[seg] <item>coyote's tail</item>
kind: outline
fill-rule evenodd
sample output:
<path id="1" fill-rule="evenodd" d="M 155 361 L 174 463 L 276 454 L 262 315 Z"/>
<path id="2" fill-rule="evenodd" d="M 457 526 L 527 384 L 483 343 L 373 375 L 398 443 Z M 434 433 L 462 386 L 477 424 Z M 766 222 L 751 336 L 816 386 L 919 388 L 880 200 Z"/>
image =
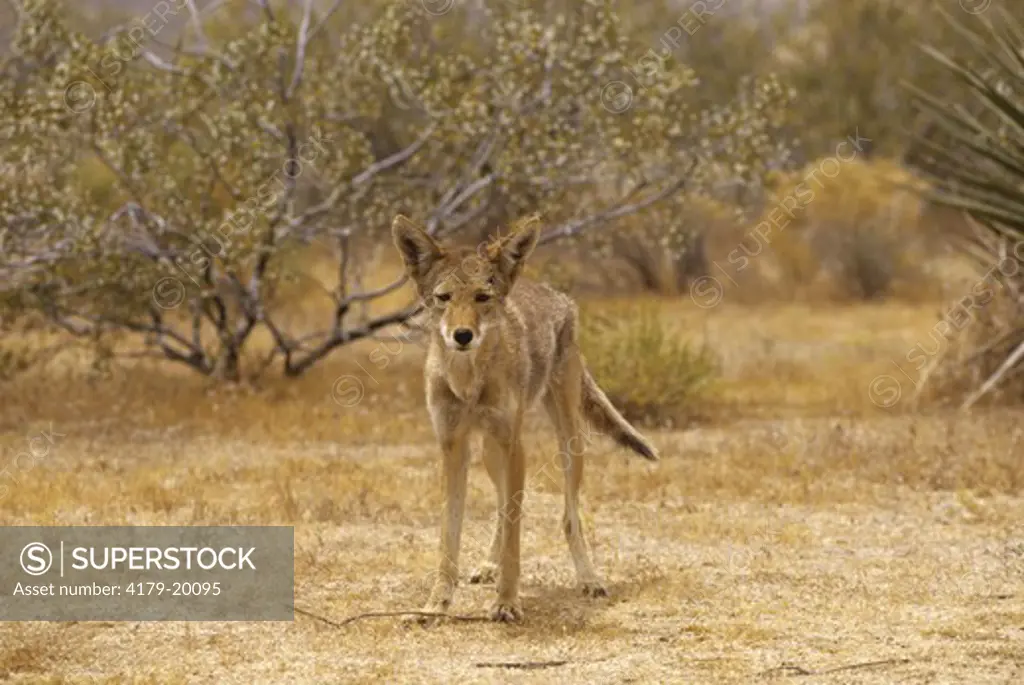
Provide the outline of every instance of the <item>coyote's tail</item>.
<path id="1" fill-rule="evenodd" d="M 650 461 L 658 461 L 659 457 L 653 445 L 643 436 L 618 412 L 598 385 L 589 371 L 585 369 L 583 375 L 583 386 L 582 407 L 584 415 L 593 425 L 596 430 L 606 434 L 618 444 L 628 448 Z"/>

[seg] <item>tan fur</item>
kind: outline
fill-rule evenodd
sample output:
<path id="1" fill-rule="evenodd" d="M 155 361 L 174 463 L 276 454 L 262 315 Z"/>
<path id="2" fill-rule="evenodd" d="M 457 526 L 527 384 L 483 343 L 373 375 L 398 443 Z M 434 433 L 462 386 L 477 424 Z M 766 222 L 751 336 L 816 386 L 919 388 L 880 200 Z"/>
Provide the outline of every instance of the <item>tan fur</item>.
<path id="1" fill-rule="evenodd" d="M 524 414 L 530 407 L 542 402 L 556 427 L 566 485 L 563 525 L 579 582 L 587 596 L 607 595 L 590 561 L 579 519 L 578 501 L 586 436 L 581 428 L 584 418 L 622 445 L 655 462 L 655 448 L 616 411 L 587 370 L 577 343 L 578 312 L 571 299 L 548 286 L 519 278 L 525 262 L 536 245 L 540 226 L 533 220 L 477 251 L 468 248 L 442 246 L 406 217 L 397 216 L 392 226 L 395 242 L 426 309 L 430 338 L 425 369 L 427 406 L 443 455 L 445 501 L 438 575 L 425 610 L 444 613 L 450 607 L 458 580 L 458 562 L 470 451 L 469 440 L 474 431 L 484 434 L 484 463 L 497 491 L 498 518 L 489 558 L 472 582 L 488 581 L 497 568 L 497 598 L 490 616 L 497 621 L 520 621 L 523 612 L 518 595 L 520 568 L 520 527 L 525 480 L 525 465 L 521 436 Z"/>

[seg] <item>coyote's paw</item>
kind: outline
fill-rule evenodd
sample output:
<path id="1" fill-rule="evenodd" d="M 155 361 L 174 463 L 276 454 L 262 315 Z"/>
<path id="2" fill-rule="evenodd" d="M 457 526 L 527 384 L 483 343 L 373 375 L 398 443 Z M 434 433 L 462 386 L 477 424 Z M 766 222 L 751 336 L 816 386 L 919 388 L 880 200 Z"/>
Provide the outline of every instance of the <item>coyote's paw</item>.
<path id="1" fill-rule="evenodd" d="M 523 617 L 523 611 L 519 601 L 508 601 L 498 600 L 492 607 L 490 614 L 491 620 L 496 622 L 511 623 L 517 623 L 522 621 Z"/>
<path id="2" fill-rule="evenodd" d="M 402 623 L 408 627 L 417 626 L 426 627 L 430 627 L 441 621 L 448 612 L 450 601 L 434 603 L 426 605 L 420 611 L 423 613 L 410 614 L 402 618 Z"/>
<path id="3" fill-rule="evenodd" d="M 604 598 L 608 597 L 608 593 L 604 586 L 599 582 L 586 582 L 582 584 L 582 592 L 585 597 L 598 598 Z"/>
<path id="4" fill-rule="evenodd" d="M 441 618 L 437 616 L 414 615 L 410 615 L 402 618 L 402 624 L 408 628 L 420 627 L 425 628 L 429 628 L 440 622 Z"/>
<path id="5" fill-rule="evenodd" d="M 488 562 L 483 564 L 476 570 L 472 574 L 469 580 L 470 584 L 493 584 L 497 576 L 497 568 L 495 564 Z"/>

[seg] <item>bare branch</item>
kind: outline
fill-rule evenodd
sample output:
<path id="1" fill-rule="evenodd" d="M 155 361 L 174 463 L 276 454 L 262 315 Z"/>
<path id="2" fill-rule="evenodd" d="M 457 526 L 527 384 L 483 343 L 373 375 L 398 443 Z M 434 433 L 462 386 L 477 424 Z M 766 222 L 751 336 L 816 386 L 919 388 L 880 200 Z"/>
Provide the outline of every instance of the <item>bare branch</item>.
<path id="1" fill-rule="evenodd" d="M 454 211 L 470 200 L 476 194 L 492 186 L 496 179 L 496 175 L 490 174 L 470 184 L 447 202 L 443 201 L 431 214 L 426 226 L 428 234 L 432 235 L 436 234 L 442 223 L 452 215 Z M 462 221 L 459 225 L 461 227 L 466 221 Z M 453 190 L 459 187 L 454 185 Z"/>
<path id="2" fill-rule="evenodd" d="M 296 228 L 332 210 L 344 193 L 364 185 L 379 174 L 389 170 L 409 160 L 424 146 L 437 127 L 436 123 L 430 125 L 416 141 L 402 150 L 372 164 L 359 174 L 347 182 L 337 186 L 324 201 L 310 208 L 290 221 L 290 227 Z"/>
<path id="3" fill-rule="evenodd" d="M 967 411 L 982 397 L 993 390 L 1007 373 L 1022 359 L 1024 359 L 1024 342 L 1021 342 L 988 379 L 963 402 L 960 410 Z"/>
<path id="4" fill-rule="evenodd" d="M 346 331 L 335 329 L 316 347 L 303 358 L 285 368 L 285 374 L 291 377 L 300 376 L 338 347 L 370 336 L 379 329 L 389 326 L 403 323 L 420 312 L 423 307 L 418 303 L 411 306 L 374 319 L 368 322 L 360 328 Z"/>
<path id="5" fill-rule="evenodd" d="M 209 43 L 204 31 L 199 13 L 195 5 L 194 0 L 185 0 L 190 14 L 190 20 L 201 48 L 205 48 Z"/>
<path id="6" fill-rule="evenodd" d="M 314 37 L 321 30 L 340 7 L 342 3 L 342 0 L 335 0 L 334 4 L 331 7 L 319 21 L 310 33 L 310 38 Z"/>
<path id="7" fill-rule="evenodd" d="M 68 314 L 62 311 L 52 303 L 43 301 L 43 311 L 54 324 L 76 337 L 93 337 L 103 330 L 111 327 L 154 336 L 155 341 L 166 359 L 185 364 L 205 375 L 209 375 L 214 369 L 202 348 L 193 346 L 180 334 L 164 325 L 162 318 L 156 310 L 151 310 L 152 323 L 148 324 L 114 317 L 100 317 L 83 314 Z M 182 352 L 168 344 L 168 339 L 179 345 L 186 351 Z"/>
<path id="8" fill-rule="evenodd" d="M 273 23 L 275 19 L 274 15 L 269 5 L 269 0 L 257 0 L 258 4 L 263 10 L 266 18 L 269 22 Z"/>
<path id="9" fill-rule="evenodd" d="M 408 275 L 403 275 L 402 277 L 387 285 L 373 290 L 365 291 L 346 297 L 342 302 L 343 305 L 349 305 L 360 302 L 368 301 L 382 297 L 398 290 L 408 282 Z"/>
<path id="10" fill-rule="evenodd" d="M 635 203 L 619 204 L 610 209 L 579 219 L 568 222 L 557 228 L 547 233 L 540 239 L 539 244 L 546 244 L 560 239 L 577 235 L 589 227 L 634 214 L 683 189 L 687 182 L 687 177 L 682 177 L 667 186 L 660 191 L 641 201 Z"/>
<path id="11" fill-rule="evenodd" d="M 178 75 L 186 75 L 187 72 L 167 62 L 149 50 L 143 50 L 141 54 L 147 62 L 156 68 L 164 71 Z"/>
<path id="12" fill-rule="evenodd" d="M 285 102 L 290 101 L 301 80 L 305 61 L 305 55 L 309 38 L 309 31 L 312 8 L 312 0 L 305 0 L 304 10 L 297 41 L 294 70 L 284 98 Z"/>

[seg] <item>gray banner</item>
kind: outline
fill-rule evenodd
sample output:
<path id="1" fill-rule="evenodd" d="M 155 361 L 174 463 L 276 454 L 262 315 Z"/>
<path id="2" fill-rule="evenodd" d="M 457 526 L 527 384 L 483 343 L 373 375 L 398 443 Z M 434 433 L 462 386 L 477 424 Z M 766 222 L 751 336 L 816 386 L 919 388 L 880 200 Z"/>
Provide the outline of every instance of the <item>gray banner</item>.
<path id="1" fill-rule="evenodd" d="M 47 621 L 293 621 L 294 575 L 294 531 L 292 527 L 230 527 L 0 527 L 0 621 L 42 620 Z"/>

